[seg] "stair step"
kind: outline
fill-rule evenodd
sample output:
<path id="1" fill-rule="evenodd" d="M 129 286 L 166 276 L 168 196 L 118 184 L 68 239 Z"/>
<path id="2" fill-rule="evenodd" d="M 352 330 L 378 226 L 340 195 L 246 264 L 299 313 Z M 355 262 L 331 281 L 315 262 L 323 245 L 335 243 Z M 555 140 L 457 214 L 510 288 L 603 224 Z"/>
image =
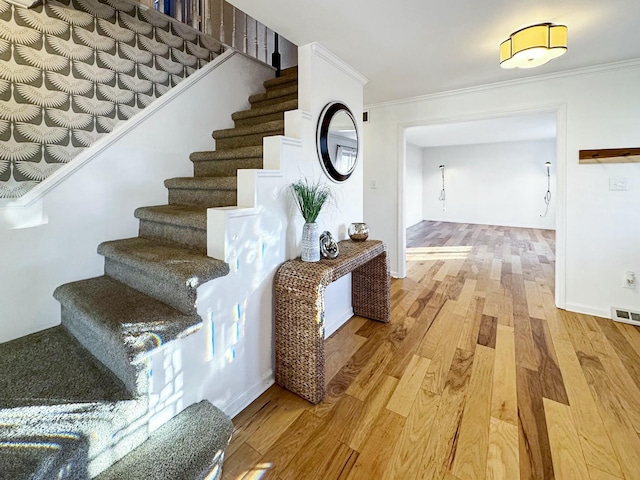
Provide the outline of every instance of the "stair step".
<path id="1" fill-rule="evenodd" d="M 264 116 L 270 114 L 282 112 L 295 109 L 297 108 L 297 100 L 288 100 L 277 104 L 258 108 L 254 108 L 233 113 L 231 118 L 234 120 L 241 120 L 247 118 Z"/>
<path id="2" fill-rule="evenodd" d="M 283 76 L 296 75 L 297 77 L 298 71 L 298 67 L 299 66 L 295 65 L 294 66 L 285 68 L 281 70 L 280 75 Z"/>
<path id="3" fill-rule="evenodd" d="M 48 480 L 61 478 L 83 480 L 94 477 L 142 443 L 148 438 L 148 428 L 147 423 L 149 415 L 147 400 L 130 400 L 115 402 L 95 402 L 87 404 L 68 404 L 53 406 L 18 408 L 0 410 L 0 445 L 18 443 L 24 440 L 38 442 L 38 437 L 45 437 L 42 441 L 49 443 L 57 443 L 63 451 L 61 457 L 39 458 L 44 462 L 69 460 L 65 468 L 67 475 L 59 477 L 57 471 L 55 476 L 3 476 L 5 464 L 5 453 L 0 446 L 0 478 L 16 480 L 21 478 Z M 32 475 L 36 471 L 42 471 L 43 466 L 30 462 Z M 85 459 L 88 459 L 88 474 L 84 473 L 87 465 Z M 44 447 L 39 443 L 35 443 L 40 450 Z M 86 451 L 86 441 L 88 441 L 88 455 Z"/>
<path id="4" fill-rule="evenodd" d="M 57 405 L 69 403 L 78 404 L 106 401 L 118 401 L 131 399 L 124 386 L 110 371 L 101 364 L 86 350 L 60 325 L 0 345 L 0 408 Z"/>
<path id="5" fill-rule="evenodd" d="M 105 242 L 99 245 L 97 252 L 105 257 L 105 274 L 152 298 L 169 305 L 190 317 L 182 320 L 193 325 L 195 321 L 192 317 L 196 315 L 197 287 L 215 278 L 227 275 L 229 271 L 228 264 L 189 249 L 163 244 L 143 238 L 136 237 L 128 239 Z M 145 298 L 139 297 L 138 300 L 142 302 Z M 137 311 L 141 315 L 144 311 Z"/>
<path id="6" fill-rule="evenodd" d="M 141 368 L 137 363 L 149 354 L 172 340 L 186 336 L 199 328 L 202 320 L 196 313 L 186 314 L 158 300 L 144 294 L 108 276 L 102 276 L 59 286 L 54 293 L 54 297 L 62 304 L 62 325 L 96 358 L 120 379 L 131 394 L 138 395 L 147 392 L 146 378 L 142 378 Z M 156 283 L 161 283 L 163 279 L 158 278 Z"/>
<path id="7" fill-rule="evenodd" d="M 230 440 L 234 426 L 226 415 L 207 401 L 203 401 L 189 407 L 151 434 L 149 440 L 97 477 L 97 480 L 139 480 L 152 479 L 156 480 L 205 479 L 218 480 L 221 476 L 225 450 Z"/>
<path id="8" fill-rule="evenodd" d="M 249 102 L 252 104 L 269 100 L 273 100 L 281 98 L 290 95 L 298 93 L 298 87 L 297 83 L 290 85 L 286 85 L 282 87 L 269 89 L 267 92 L 258 94 L 251 95 L 249 98 Z"/>
<path id="9" fill-rule="evenodd" d="M 263 146 L 252 146 L 250 147 L 245 147 L 239 148 L 210 151 L 195 152 L 191 153 L 189 158 L 193 162 L 220 160 L 231 160 L 253 158 L 262 158 L 263 154 Z"/>
<path id="10" fill-rule="evenodd" d="M 276 131 L 284 131 L 284 121 L 274 121 L 272 122 L 266 122 L 255 125 L 217 130 L 212 133 L 212 137 L 217 140 L 228 138 L 232 138 L 245 136 Z"/>
<path id="11" fill-rule="evenodd" d="M 258 95 L 268 95 L 272 98 L 275 97 L 284 100 L 285 97 L 293 94 L 293 92 L 298 92 L 298 85 L 297 81 L 293 82 L 289 82 L 267 88 L 265 92 L 261 94 L 255 94 Z"/>
<path id="12" fill-rule="evenodd" d="M 216 139 L 216 146 L 217 150 L 232 149 L 250 146 L 262 146 L 264 137 L 276 135 L 284 135 L 284 120 L 277 120 L 279 121 L 265 122 L 249 126 L 237 127 L 229 129 L 217 130 L 212 133 L 213 138 Z"/>
<path id="13" fill-rule="evenodd" d="M 169 192 L 169 203 L 173 205 L 185 205 L 209 207 L 213 207 L 232 206 L 237 204 L 237 177 L 233 176 L 227 177 L 184 177 L 169 179 L 165 181 L 165 185 Z"/>
<path id="14" fill-rule="evenodd" d="M 237 171 L 240 169 L 263 169 L 263 161 L 262 156 L 256 158 L 236 159 L 213 159 L 209 160 L 205 159 L 200 159 L 194 162 L 194 177 L 203 177 L 223 175 L 237 175 Z"/>
<path id="15" fill-rule="evenodd" d="M 276 98 L 263 100 L 261 101 L 251 102 L 251 108 L 259 108 L 274 105 L 286 101 L 298 100 L 298 94 L 296 93 L 287 95 Z"/>
<path id="16" fill-rule="evenodd" d="M 294 73 L 267 80 L 262 84 L 266 89 L 270 89 L 276 87 L 280 87 L 284 85 L 291 84 L 298 84 L 298 73 L 296 72 Z"/>
<path id="17" fill-rule="evenodd" d="M 0 478 L 9 480 L 48 480 L 52 479 L 83 480 L 89 478 L 87 467 L 88 463 L 88 440 L 82 436 L 64 435 L 0 435 Z"/>
<path id="18" fill-rule="evenodd" d="M 207 247 L 207 217 L 206 208 L 180 205 L 161 205 L 159 206 L 142 207 L 135 210 L 134 216 L 140 220 L 138 236 L 164 243 L 172 244 L 206 253 Z"/>

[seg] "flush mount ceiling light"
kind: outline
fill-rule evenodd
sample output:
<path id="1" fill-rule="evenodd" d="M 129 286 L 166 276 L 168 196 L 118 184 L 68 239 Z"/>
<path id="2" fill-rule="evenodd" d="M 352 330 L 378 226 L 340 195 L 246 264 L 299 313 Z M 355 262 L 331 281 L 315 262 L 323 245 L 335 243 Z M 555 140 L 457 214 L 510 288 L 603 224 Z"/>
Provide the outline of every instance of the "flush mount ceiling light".
<path id="1" fill-rule="evenodd" d="M 514 33 L 500 45 L 500 66 L 505 69 L 518 68 L 531 68 L 540 66 L 566 53 L 567 49 L 567 27 L 563 25 L 554 25 L 547 23 L 526 27 Z"/>

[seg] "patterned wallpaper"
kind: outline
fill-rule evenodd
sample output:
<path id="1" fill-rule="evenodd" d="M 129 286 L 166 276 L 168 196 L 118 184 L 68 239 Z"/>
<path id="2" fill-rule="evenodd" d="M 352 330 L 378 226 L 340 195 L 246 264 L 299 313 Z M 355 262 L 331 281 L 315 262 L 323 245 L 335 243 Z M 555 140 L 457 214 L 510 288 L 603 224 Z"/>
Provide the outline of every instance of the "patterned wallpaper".
<path id="1" fill-rule="evenodd" d="M 222 52 L 223 46 L 214 39 L 153 10 L 122 0 L 51 0 L 33 9 L 19 8 L 0 0 L 0 198 L 16 198 L 23 195 L 100 138 L 112 131 L 118 123 L 127 120 Z"/>

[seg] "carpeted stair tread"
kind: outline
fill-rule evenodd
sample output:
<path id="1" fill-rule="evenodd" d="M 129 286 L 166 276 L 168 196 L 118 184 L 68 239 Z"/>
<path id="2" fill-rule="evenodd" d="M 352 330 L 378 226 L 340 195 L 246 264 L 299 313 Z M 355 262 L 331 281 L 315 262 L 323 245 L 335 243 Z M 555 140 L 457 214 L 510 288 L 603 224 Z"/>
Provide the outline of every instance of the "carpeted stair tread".
<path id="1" fill-rule="evenodd" d="M 227 275 L 229 271 L 228 265 L 222 261 L 184 248 L 163 244 L 139 237 L 104 242 L 98 246 L 98 253 L 110 260 L 114 260 L 141 272 L 159 282 L 175 282 L 176 287 L 186 287 L 194 290 L 199 286 L 215 278 Z"/>
<path id="2" fill-rule="evenodd" d="M 237 177 L 233 176 L 229 176 L 227 177 L 179 177 L 165 180 L 165 186 L 170 189 L 203 190 L 237 190 Z"/>
<path id="3" fill-rule="evenodd" d="M 298 74 L 298 67 L 299 66 L 295 65 L 294 66 L 288 67 L 281 70 L 280 73 L 281 76 L 296 75 Z"/>
<path id="4" fill-rule="evenodd" d="M 5 343 L 0 345 L 0 408 L 9 408 L 33 405 L 55 405 L 67 403 L 86 403 L 102 401 L 119 401 L 131 398 L 123 384 L 91 355 L 62 327 L 58 326 Z"/>
<path id="5" fill-rule="evenodd" d="M 89 322 L 100 327 L 103 332 L 122 344 L 126 351 L 128 361 L 133 362 L 171 341 L 193 333 L 201 324 L 200 316 L 194 314 L 188 315 L 173 308 L 165 303 L 150 297 L 126 285 L 107 276 L 102 276 L 65 284 L 55 290 L 54 295 L 65 308 L 75 310 L 84 315 Z M 92 346 L 84 345 L 88 350 L 93 351 Z"/>
<path id="6" fill-rule="evenodd" d="M 263 153 L 263 148 L 261 144 L 260 146 L 253 146 L 229 149 L 210 151 L 195 152 L 191 153 L 189 158 L 193 162 L 221 160 L 246 159 L 249 158 L 258 158 L 262 159 Z"/>
<path id="7" fill-rule="evenodd" d="M 243 169 L 263 169 L 263 160 L 261 155 L 260 157 L 237 159 L 221 159 L 205 160 L 194 162 L 194 176 L 197 177 L 218 176 L 237 175 L 238 170 Z"/>
<path id="8" fill-rule="evenodd" d="M 97 480 L 182 480 L 205 479 L 218 480 L 221 476 L 223 453 L 229 442 L 233 429 L 233 425 L 226 415 L 206 400 L 189 407 L 151 434 L 149 440 L 97 477 Z"/>
<path id="9" fill-rule="evenodd" d="M 267 80 L 262 84 L 266 89 L 270 89 L 275 87 L 279 87 L 288 84 L 293 84 L 298 82 L 298 73 L 296 72 L 294 73 Z"/>
<path id="10" fill-rule="evenodd" d="M 190 177 L 170 178 L 163 183 L 169 191 L 169 204 L 174 205 L 188 205 L 204 207 L 228 207 L 237 203 L 237 188 L 238 176 L 210 176 L 221 174 L 227 175 L 231 173 L 236 174 L 239 165 L 231 162 L 242 162 L 247 159 L 235 159 L 233 160 L 215 160 L 215 162 L 225 162 L 222 169 L 211 168 L 203 169 L 195 166 L 199 164 L 194 162 L 194 173 L 198 176 Z M 255 164 L 255 160 L 250 160 L 249 163 Z"/>
<path id="11" fill-rule="evenodd" d="M 196 229 L 206 229 L 207 225 L 207 213 L 206 208 L 197 206 L 171 205 L 161 205 L 155 206 L 141 207 L 135 210 L 134 215 L 137 219 L 159 223 L 168 224 Z"/>
<path id="12" fill-rule="evenodd" d="M 234 121 L 257 117 L 259 117 L 282 113 L 282 112 L 297 109 L 298 105 L 298 100 L 290 100 L 282 102 L 276 104 L 267 106 L 240 111 L 232 114 L 232 118 Z M 271 119 L 265 119 L 269 121 Z"/>
<path id="13" fill-rule="evenodd" d="M 206 253 L 207 249 L 207 208 L 203 206 L 173 205 L 159 205 L 161 206 L 140 207 L 134 213 L 135 217 L 139 219 L 139 237 L 148 239 L 163 243 L 187 248 Z"/>
<path id="14" fill-rule="evenodd" d="M 87 470 L 88 456 L 88 442 L 83 436 L 67 435 L 23 435 L 13 436 L 0 434 L 0 480 L 51 480 L 55 479 L 74 480 L 85 480 L 89 478 Z"/>
<path id="15" fill-rule="evenodd" d="M 255 94 L 249 97 L 250 104 L 252 104 L 268 100 L 279 98 L 298 93 L 298 87 L 297 83 L 290 85 L 286 85 L 283 87 L 275 89 L 268 89 L 265 93 Z"/>
<path id="16" fill-rule="evenodd" d="M 240 127 L 236 127 L 228 129 L 217 130 L 212 133 L 213 138 L 217 140 L 220 139 L 244 136 L 256 134 L 276 132 L 284 132 L 284 120 L 278 121 L 266 122 L 255 125 Z"/>
<path id="17" fill-rule="evenodd" d="M 251 108 L 258 108 L 277 104 L 281 102 L 287 101 L 298 100 L 298 92 L 294 93 L 275 98 L 258 101 L 251 103 Z"/>

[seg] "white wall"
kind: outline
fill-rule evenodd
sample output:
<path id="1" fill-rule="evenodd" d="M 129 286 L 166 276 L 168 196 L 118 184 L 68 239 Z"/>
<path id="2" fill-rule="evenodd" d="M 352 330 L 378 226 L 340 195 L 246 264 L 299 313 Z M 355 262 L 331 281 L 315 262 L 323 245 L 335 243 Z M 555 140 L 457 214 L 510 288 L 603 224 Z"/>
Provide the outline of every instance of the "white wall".
<path id="1" fill-rule="evenodd" d="M 421 148 L 408 142 L 406 145 L 406 158 L 407 180 L 405 191 L 406 205 L 405 213 L 406 223 L 407 227 L 414 225 L 425 219 L 423 212 L 423 156 Z"/>
<path id="2" fill-rule="evenodd" d="M 640 201 L 640 164 L 578 165 L 579 149 L 629 147 L 640 145 L 640 65 L 635 61 L 603 68 L 586 70 L 578 74 L 549 76 L 525 82 L 519 81 L 408 100 L 391 104 L 368 106 L 371 121 L 365 125 L 365 183 L 369 188 L 371 180 L 376 180 L 378 188 L 365 190 L 365 221 L 370 224 L 373 236 L 385 239 L 392 253 L 392 270 L 398 271 L 401 240 L 397 233 L 402 226 L 398 213 L 398 179 L 404 179 L 404 126 L 503 116 L 510 113 L 559 110 L 558 135 L 559 154 L 557 176 L 558 198 L 558 258 L 565 264 L 566 280 L 556 301 L 571 310 L 609 316 L 609 306 L 614 305 L 639 310 L 640 296 L 638 290 L 621 289 L 623 273 L 628 269 L 640 273 L 640 224 L 637 220 Z M 624 192 L 609 191 L 609 177 L 624 177 L 629 179 L 629 190 Z"/>
<path id="3" fill-rule="evenodd" d="M 363 161 L 359 161 L 351 178 L 341 185 L 329 182 L 322 170 L 316 150 L 316 129 L 319 115 L 327 103 L 338 100 L 350 107 L 356 119 L 358 130 L 362 132 L 362 79 L 320 46 L 313 44 L 299 48 L 299 110 L 285 113 L 285 136 L 271 137 L 264 140 L 265 170 L 242 170 L 238 176 L 238 208 L 208 209 L 208 252 L 224 260 L 232 267 L 228 276 L 209 282 L 198 289 L 198 312 L 205 321 L 204 329 L 182 341 L 174 342 L 153 356 L 154 375 L 164 365 L 163 379 L 154 382 L 154 395 L 161 397 L 166 389 L 174 399 L 170 402 L 155 401 L 157 418 L 166 418 L 193 402 L 206 398 L 233 417 L 273 383 L 275 357 L 273 331 L 273 278 L 280 263 L 299 255 L 303 220 L 293 204 L 288 186 L 302 177 L 325 180 L 334 192 L 338 204 L 325 209 L 318 218 L 320 231 L 329 230 L 339 239 L 345 239 L 348 224 L 363 217 Z M 339 327 L 352 313 L 349 275 L 327 288 L 325 300 L 325 335 Z M 180 389 L 176 389 L 174 380 L 177 369 L 180 373 Z"/>
<path id="4" fill-rule="evenodd" d="M 551 229 L 555 229 L 555 168 L 556 146 L 555 139 L 533 141 L 435 147 L 423 149 L 423 173 L 424 191 L 423 204 L 424 220 Z M 547 190 L 547 171 L 544 165 L 547 161 L 551 162 L 551 188 L 552 198 L 547 215 L 541 216 L 545 211 L 544 197 Z M 440 165 L 445 165 L 445 211 L 439 199 L 442 183 Z M 408 148 L 407 155 L 407 187 L 412 183 Z"/>
<path id="5" fill-rule="evenodd" d="M 29 228 L 7 228 L 21 221 L 22 210 L 0 209 L 0 323 L 0 343 L 60 324 L 60 305 L 52 298 L 53 289 L 62 284 L 103 274 L 103 257 L 96 253 L 97 244 L 107 240 L 137 236 L 138 222 L 132 214 L 137 207 L 167 203 L 167 191 L 162 182 L 167 178 L 193 175 L 193 169 L 188 157 L 192 151 L 212 149 L 215 145 L 210 133 L 214 130 L 233 126 L 230 113 L 248 107 L 248 95 L 259 92 L 262 81 L 273 76 L 273 70 L 239 54 L 233 54 L 230 58 L 154 113 L 152 117 L 129 131 L 44 196 L 39 205 L 49 222 Z M 186 81 L 176 89 L 182 89 L 190 83 Z"/>

